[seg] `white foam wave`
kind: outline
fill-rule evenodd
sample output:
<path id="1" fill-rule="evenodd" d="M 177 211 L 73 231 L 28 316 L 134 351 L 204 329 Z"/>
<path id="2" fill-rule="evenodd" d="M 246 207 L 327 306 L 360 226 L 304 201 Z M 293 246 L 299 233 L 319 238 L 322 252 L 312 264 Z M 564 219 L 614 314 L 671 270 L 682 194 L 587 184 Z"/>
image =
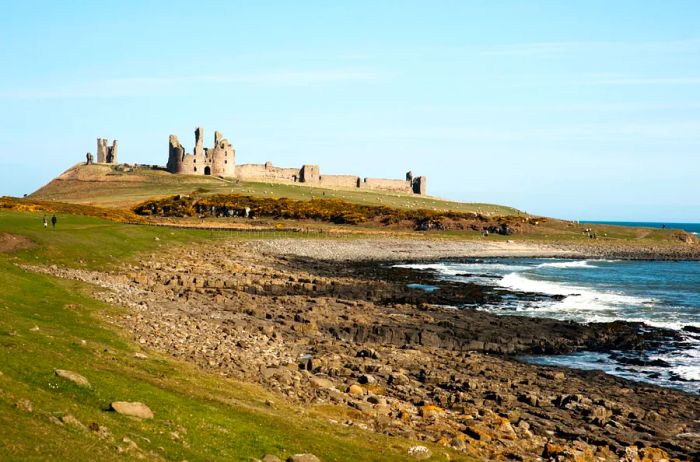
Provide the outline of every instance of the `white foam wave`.
<path id="1" fill-rule="evenodd" d="M 463 273 L 503 273 L 528 270 L 533 268 L 530 266 L 513 264 L 495 263 L 435 263 L 433 264 L 406 264 L 394 265 L 394 267 L 422 270 L 434 270 L 445 276 L 456 276 Z"/>
<path id="2" fill-rule="evenodd" d="M 593 312 L 603 310 L 614 310 L 622 305 L 640 305 L 654 303 L 653 299 L 644 298 L 611 292 L 605 292 L 589 288 L 564 284 L 551 281 L 546 281 L 531 279 L 519 273 L 512 273 L 503 277 L 500 281 L 500 285 L 508 289 L 526 292 L 541 293 L 549 295 L 565 296 L 563 300 L 541 308 L 534 308 L 540 311 L 546 310 L 551 312 L 568 311 Z"/>
<path id="3" fill-rule="evenodd" d="M 678 366 L 673 369 L 675 373 L 685 380 L 694 381 L 700 381 L 700 366 Z"/>
<path id="4" fill-rule="evenodd" d="M 687 326 L 696 327 L 700 327 L 700 323 L 694 322 L 670 321 L 661 321 L 647 318 L 633 317 L 631 318 L 615 318 L 631 322 L 642 322 L 650 326 L 655 327 L 668 329 L 675 330 L 681 330 Z"/>

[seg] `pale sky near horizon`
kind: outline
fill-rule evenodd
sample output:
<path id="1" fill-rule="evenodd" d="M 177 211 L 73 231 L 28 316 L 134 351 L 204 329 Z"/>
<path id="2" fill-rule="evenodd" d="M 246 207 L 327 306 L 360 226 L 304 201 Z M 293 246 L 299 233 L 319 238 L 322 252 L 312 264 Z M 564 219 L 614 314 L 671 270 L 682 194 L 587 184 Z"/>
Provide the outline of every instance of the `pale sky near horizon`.
<path id="1" fill-rule="evenodd" d="M 0 24 L 0 196 L 30 193 L 94 150 L 96 137 L 119 138 L 121 162 L 155 164 L 166 163 L 168 135 L 172 133 L 191 151 L 195 126 L 204 126 L 207 146 L 212 144 L 214 130 L 221 130 L 237 149 L 237 163 L 263 163 L 294 167 L 307 163 L 320 163 L 322 173 L 345 173 L 368 177 L 402 178 L 407 170 L 428 177 L 429 194 L 462 201 L 502 203 L 533 213 L 575 219 L 700 222 L 700 1 L 576 0 L 293 1 L 179 1 L 63 2 L 2 0 Z"/>

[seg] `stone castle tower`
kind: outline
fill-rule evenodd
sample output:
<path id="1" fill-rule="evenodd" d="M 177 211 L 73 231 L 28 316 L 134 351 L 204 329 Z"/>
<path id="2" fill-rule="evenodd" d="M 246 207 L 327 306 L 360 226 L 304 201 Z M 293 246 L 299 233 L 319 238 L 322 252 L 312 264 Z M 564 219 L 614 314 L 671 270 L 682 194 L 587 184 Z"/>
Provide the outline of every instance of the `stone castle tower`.
<path id="1" fill-rule="evenodd" d="M 214 138 L 214 146 L 210 148 L 204 148 L 204 128 L 198 127 L 195 131 L 195 146 L 192 154 L 186 152 L 175 134 L 169 136 L 169 157 L 166 169 L 172 173 L 232 177 L 235 173 L 235 150 L 229 141 L 223 138 L 221 133 L 216 130 Z"/>
<path id="2" fill-rule="evenodd" d="M 97 162 L 100 163 L 117 164 L 117 143 L 117 139 L 113 140 L 112 146 L 108 146 L 108 139 L 97 138 Z"/>

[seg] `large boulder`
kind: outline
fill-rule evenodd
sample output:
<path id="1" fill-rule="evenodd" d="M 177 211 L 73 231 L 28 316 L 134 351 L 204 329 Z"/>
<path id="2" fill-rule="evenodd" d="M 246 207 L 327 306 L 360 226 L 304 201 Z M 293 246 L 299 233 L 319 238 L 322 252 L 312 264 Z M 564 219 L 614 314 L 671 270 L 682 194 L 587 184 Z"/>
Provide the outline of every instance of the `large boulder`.
<path id="1" fill-rule="evenodd" d="M 90 384 L 87 378 L 75 372 L 68 370 L 58 369 L 54 370 L 55 375 L 62 378 L 70 381 L 81 387 L 90 387 Z"/>
<path id="2" fill-rule="evenodd" d="M 120 414 L 138 418 L 143 419 L 150 419 L 154 417 L 154 415 L 150 408 L 144 404 L 139 402 L 128 402 L 119 401 L 111 403 L 111 409 Z"/>

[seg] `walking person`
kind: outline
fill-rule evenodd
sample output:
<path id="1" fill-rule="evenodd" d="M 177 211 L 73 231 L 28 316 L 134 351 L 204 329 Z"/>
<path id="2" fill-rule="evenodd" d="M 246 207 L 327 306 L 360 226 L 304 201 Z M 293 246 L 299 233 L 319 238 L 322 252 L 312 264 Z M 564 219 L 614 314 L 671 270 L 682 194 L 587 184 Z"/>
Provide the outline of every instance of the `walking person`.
<path id="1" fill-rule="evenodd" d="M 48 225 L 48 220 L 46 215 L 44 215 L 43 220 L 43 224 L 45 229 L 47 229 Z"/>
<path id="2" fill-rule="evenodd" d="M 57 221 L 57 218 L 55 214 L 51 217 L 52 228 L 55 229 Z"/>

